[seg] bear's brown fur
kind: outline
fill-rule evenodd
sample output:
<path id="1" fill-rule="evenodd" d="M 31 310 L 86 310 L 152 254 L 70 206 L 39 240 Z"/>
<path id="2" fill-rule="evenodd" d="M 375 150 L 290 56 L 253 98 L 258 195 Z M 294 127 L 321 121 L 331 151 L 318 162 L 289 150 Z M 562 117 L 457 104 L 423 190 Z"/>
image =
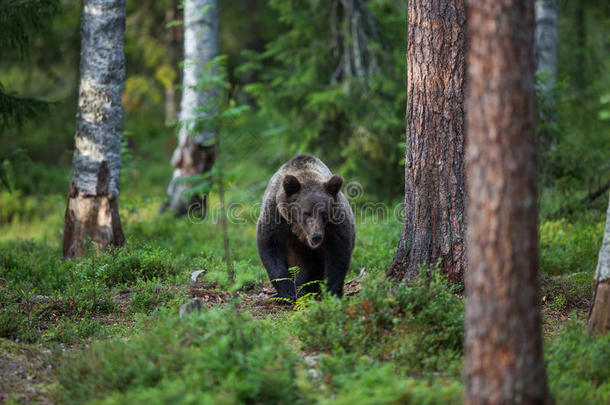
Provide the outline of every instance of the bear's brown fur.
<path id="1" fill-rule="evenodd" d="M 341 176 L 332 174 L 323 162 L 314 156 L 299 155 L 284 165 L 273 175 L 264 194 L 260 216 L 257 225 L 257 244 L 260 258 L 280 296 L 292 300 L 308 291 L 316 291 L 319 287 L 316 282 L 299 290 L 299 287 L 309 282 L 325 280 L 328 290 L 338 296 L 342 295 L 345 276 L 348 270 L 356 236 L 354 215 L 345 196 L 339 191 L 344 181 Z M 295 266 L 300 269 L 296 277 L 297 289 L 290 280 L 274 281 L 280 279 L 290 279 L 288 268 Z"/>

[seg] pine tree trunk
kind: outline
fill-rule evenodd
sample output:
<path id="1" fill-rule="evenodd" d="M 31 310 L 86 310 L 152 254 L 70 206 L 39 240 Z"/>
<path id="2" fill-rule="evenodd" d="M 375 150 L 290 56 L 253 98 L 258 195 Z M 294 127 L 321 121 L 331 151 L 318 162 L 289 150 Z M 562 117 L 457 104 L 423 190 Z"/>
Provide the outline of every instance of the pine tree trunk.
<path id="1" fill-rule="evenodd" d="M 589 314 L 587 329 L 590 333 L 596 333 L 607 334 L 610 330 L 610 200 L 606 217 L 606 222 L 602 245 L 599 254 L 598 263 L 594 279 L 594 288 L 590 313 Z"/>
<path id="2" fill-rule="evenodd" d="M 547 404 L 551 402 L 547 385 L 543 359 L 538 281 L 537 193 L 535 133 L 536 119 L 534 72 L 534 15 L 533 0 L 468 0 L 468 64 L 467 119 L 468 237 L 467 242 L 469 267 L 465 276 L 467 301 L 464 376 L 464 404 Z"/>
<path id="3" fill-rule="evenodd" d="M 178 137 L 178 145 L 173 153 L 171 163 L 174 168 L 172 179 L 167 190 L 168 202 L 162 207 L 162 211 L 168 208 L 177 215 L 183 215 L 192 211 L 201 211 L 205 216 L 207 195 L 195 195 L 188 199 L 182 194 L 190 189 L 190 184 L 181 182 L 180 178 L 204 173 L 212 168 L 215 158 L 215 149 L 213 143 L 215 132 L 208 128 L 199 128 L 198 118 L 216 114 L 217 110 L 213 105 L 218 95 L 217 90 L 198 90 L 194 87 L 199 83 L 207 64 L 219 55 L 219 27 L 217 0 L 186 0 L 184 7 L 184 56 L 183 87 L 180 118 L 182 123 Z"/>
<path id="4" fill-rule="evenodd" d="M 464 110 L 463 106 L 465 78 L 465 9 L 463 0 L 434 1 L 430 0 L 417 1 L 410 0 L 409 7 L 407 66 L 408 70 L 408 88 L 405 181 L 405 216 L 402 234 L 394 261 L 388 271 L 388 276 L 400 279 L 410 279 L 418 275 L 418 265 L 425 263 L 436 264 L 439 260 L 441 269 L 454 282 L 462 281 L 465 264 L 464 227 L 464 196 L 465 192 L 463 159 L 464 151 Z"/>
<path id="5" fill-rule="evenodd" d="M 83 253 L 83 241 L 90 238 L 102 252 L 110 245 L 121 246 L 125 241 L 121 226 L 118 208 L 118 202 L 121 162 L 121 139 L 122 111 L 121 98 L 125 77 L 124 36 L 125 22 L 125 0 L 84 0 L 81 23 L 81 50 L 79 96 L 71 182 L 65 218 L 63 254 L 66 258 L 78 257 Z"/>

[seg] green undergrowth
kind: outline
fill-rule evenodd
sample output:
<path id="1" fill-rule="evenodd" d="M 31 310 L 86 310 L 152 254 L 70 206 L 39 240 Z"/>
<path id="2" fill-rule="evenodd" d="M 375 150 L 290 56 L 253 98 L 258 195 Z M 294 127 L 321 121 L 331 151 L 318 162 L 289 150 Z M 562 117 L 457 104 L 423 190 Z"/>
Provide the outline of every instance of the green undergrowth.
<path id="1" fill-rule="evenodd" d="M 547 343 L 545 353 L 549 383 L 557 404 L 605 404 L 610 403 L 610 343 L 610 334 L 604 336 L 587 334 L 584 329 L 584 321 L 574 320 L 565 325 L 559 333 L 551 338 Z"/>
<path id="2" fill-rule="evenodd" d="M 461 404 L 461 381 L 460 377 L 463 331 L 463 298 L 452 293 L 438 272 L 424 269 L 422 280 L 411 285 L 395 285 L 380 279 L 364 280 L 362 293 L 340 300 L 326 294 L 319 300 L 312 300 L 288 317 L 257 319 L 231 305 L 206 309 L 179 319 L 174 309 L 167 309 L 139 318 L 139 326 L 129 339 L 119 336 L 93 342 L 88 348 L 67 350 L 58 360 L 59 386 L 56 395 L 61 403 L 93 403 L 116 404 L 126 403 L 231 404 L 245 403 L 394 404 Z M 608 402 L 608 363 L 610 356 L 608 337 L 587 335 L 583 322 L 577 319 L 568 323 L 545 342 L 545 356 L 550 386 L 557 404 L 594 404 Z"/>
<path id="3" fill-rule="evenodd" d="M 306 351 L 321 352 L 337 355 L 347 354 L 368 357 L 382 361 L 391 361 L 411 375 L 420 375 L 428 373 L 440 373 L 455 376 L 459 374 L 463 332 L 463 299 L 453 292 L 449 284 L 438 270 L 421 268 L 421 276 L 408 286 L 381 278 L 365 283 L 360 293 L 350 299 L 340 300 L 333 297 L 326 297 L 320 301 L 312 301 L 307 306 L 307 310 L 298 312 L 294 318 L 294 328 Z"/>
<path id="4" fill-rule="evenodd" d="M 604 216 L 599 212 L 587 212 L 570 219 L 551 220 L 542 222 L 539 229 L 540 239 L 540 251 L 542 272 L 549 275 L 559 275 L 587 271 L 592 275 L 596 265 L 604 228 Z"/>
<path id="5" fill-rule="evenodd" d="M 180 319 L 173 310 L 164 310 L 141 320 L 144 326 L 130 339 L 118 337 L 96 342 L 86 349 L 69 351 L 62 357 L 59 369 L 59 401 L 65 403 L 178 403 L 182 404 L 295 403 L 345 403 L 385 404 L 395 403 L 436 404 L 459 403 L 460 393 L 459 374 L 462 327 L 462 299 L 449 291 L 430 293 L 430 287 L 447 287 L 437 272 L 430 272 L 425 281 L 417 285 L 392 287 L 390 283 L 377 280 L 365 282 L 363 293 L 341 301 L 326 295 L 319 301 L 312 301 L 286 318 L 257 320 L 231 305 L 202 310 Z M 339 340 L 340 327 L 337 322 L 342 322 L 345 337 Z M 417 301 L 412 306 L 400 309 L 410 299 Z M 360 329 L 359 323 L 365 324 L 365 330 Z M 319 320 L 323 312 L 328 315 Z M 361 321 L 363 315 L 370 319 Z"/>
<path id="6" fill-rule="evenodd" d="M 542 275 L 541 292 L 541 296 L 544 304 L 554 311 L 561 312 L 570 311 L 574 309 L 578 309 L 583 310 L 588 309 L 593 287 L 593 276 L 590 270 L 585 272 L 575 273 L 552 277 Z"/>
<path id="7" fill-rule="evenodd" d="M 160 199 L 125 198 L 121 210 L 127 246 L 99 254 L 90 245 L 83 259 L 63 261 L 60 248 L 62 202 L 41 202 L 50 216 L 39 215 L 29 206 L 3 205 L 3 215 L 12 215 L 9 223 L 4 225 L 0 245 L 0 340 L 11 347 L 36 348 L 36 353 L 50 351 L 54 354 L 44 360 L 51 365 L 35 395 L 23 394 L 31 389 L 14 378 L 5 388 L 16 402 L 27 403 L 43 398 L 60 403 L 199 403 L 222 404 L 255 403 L 386 404 L 460 404 L 464 301 L 435 269 L 422 268 L 422 276 L 409 285 L 393 283 L 383 277 L 396 249 L 401 229 L 399 221 L 385 213 L 357 219 L 357 242 L 347 280 L 357 279 L 363 289 L 340 300 L 326 295 L 301 302 L 297 312 L 288 306 L 273 315 L 248 314 L 248 307 L 230 300 L 232 296 L 256 296 L 262 286 L 269 287 L 266 272 L 260 264 L 255 243 L 256 206 L 250 202 L 261 190 L 247 188 L 229 195 L 229 204 L 244 198 L 248 202 L 234 208 L 229 229 L 235 281 L 228 280 L 219 221 L 213 210 L 217 198 L 211 195 L 209 216 L 204 221 L 157 214 Z M 549 382 L 557 404 L 591 404 L 608 402 L 608 338 L 586 335 L 581 320 L 589 302 L 593 274 L 603 228 L 603 213 L 589 212 L 558 220 L 542 222 L 540 227 L 542 291 L 546 338 L 545 352 Z M 179 305 L 191 296 L 189 277 L 193 270 L 206 270 L 200 279 L 230 302 L 179 319 Z M 357 278 L 364 267 L 366 278 Z M 28 360 L 17 353 L 14 358 Z"/>
<path id="8" fill-rule="evenodd" d="M 0 289 L 0 336 L 29 342 L 46 341 L 68 343 L 93 336 L 102 337 L 122 329 L 118 322 L 128 313 L 147 313 L 158 307 L 166 306 L 183 296 L 183 288 L 170 286 L 181 284 L 188 274 L 187 262 L 184 258 L 176 257 L 167 250 L 145 244 L 110 250 L 100 255 L 90 251 L 83 259 L 66 261 L 61 258 L 59 251 L 46 245 L 33 242 L 14 242 L 3 244 L 0 248 L 0 278 L 6 282 Z M 127 308 L 121 308 L 113 298 L 121 290 L 131 291 L 133 298 Z"/>
<path id="9" fill-rule="evenodd" d="M 89 401 L 101 403 L 202 403 L 206 404 L 261 403 L 293 403 L 300 398 L 295 382 L 297 355 L 286 343 L 288 339 L 286 335 L 277 330 L 271 333 L 269 321 L 254 321 L 230 308 L 199 312 L 182 319 L 171 313 L 160 317 L 151 328 L 129 340 L 117 338 L 96 343 L 84 352 L 73 353 L 62 360 L 59 379 L 61 388 L 59 393 L 62 403 L 83 403 Z"/>

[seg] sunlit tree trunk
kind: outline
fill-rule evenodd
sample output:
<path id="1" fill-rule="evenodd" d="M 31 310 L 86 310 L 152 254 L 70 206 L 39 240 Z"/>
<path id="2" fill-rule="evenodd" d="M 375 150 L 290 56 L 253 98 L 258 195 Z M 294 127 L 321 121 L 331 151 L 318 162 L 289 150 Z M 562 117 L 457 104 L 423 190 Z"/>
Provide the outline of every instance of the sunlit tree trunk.
<path id="1" fill-rule="evenodd" d="M 468 0 L 468 85 L 466 105 L 468 138 L 466 159 L 468 186 L 468 267 L 465 277 L 467 303 L 464 375 L 464 400 L 466 404 L 549 404 L 550 400 L 543 360 L 538 279 L 537 192 L 535 136 L 536 117 L 534 71 L 534 13 L 533 0 Z"/>
<path id="2" fill-rule="evenodd" d="M 610 201 L 606 217 L 606 222 L 602 245 L 599 254 L 598 262 L 594 280 L 594 288 L 591 309 L 589 316 L 587 328 L 588 332 L 607 334 L 610 330 Z"/>
<path id="3" fill-rule="evenodd" d="M 122 111 L 121 96 L 125 78 L 124 36 L 125 22 L 125 0 L 83 0 L 81 33 L 80 77 L 78 107 L 71 181 L 65 218 L 63 253 L 66 258 L 76 257 L 82 254 L 84 240 L 91 239 L 102 252 L 109 245 L 124 245 L 124 239 L 118 209 L 118 202 L 121 162 L 121 139 Z"/>
<path id="4" fill-rule="evenodd" d="M 464 110 L 463 106 L 465 78 L 465 9 L 463 0 L 436 1 L 432 0 L 410 0 L 409 6 L 407 66 L 408 70 L 408 87 L 405 180 L 405 216 L 402 234 L 394 261 L 388 271 L 388 275 L 400 279 L 410 279 L 418 274 L 418 265 L 425 263 L 436 264 L 439 260 L 441 269 L 452 281 L 462 281 L 465 264 L 464 227 L 464 196 L 465 192 L 463 160 L 464 150 Z"/>
<path id="5" fill-rule="evenodd" d="M 200 118 L 218 112 L 214 103 L 217 99 L 217 90 L 201 90 L 196 88 L 208 63 L 219 55 L 219 31 L 218 8 L 216 0 L 186 0 L 184 4 L 184 60 L 183 83 L 180 118 L 182 123 L 178 137 L 178 144 L 172 156 L 171 163 L 174 169 L 172 179 L 167 190 L 168 201 L 161 209 L 167 208 L 179 215 L 183 215 L 192 210 L 205 212 L 207 195 L 195 195 L 187 199 L 183 193 L 191 188 L 190 184 L 180 181 L 182 177 L 201 174 L 211 169 L 215 158 L 215 149 L 214 145 L 215 131 L 201 126 Z"/>

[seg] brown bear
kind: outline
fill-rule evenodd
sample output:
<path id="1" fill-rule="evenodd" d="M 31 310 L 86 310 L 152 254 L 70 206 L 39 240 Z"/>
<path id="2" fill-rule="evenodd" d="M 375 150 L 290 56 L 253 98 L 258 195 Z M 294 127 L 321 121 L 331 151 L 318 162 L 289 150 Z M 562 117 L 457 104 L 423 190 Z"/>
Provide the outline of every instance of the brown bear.
<path id="1" fill-rule="evenodd" d="M 257 225 L 257 240 L 259 255 L 280 297 L 293 300 L 307 292 L 319 291 L 319 283 L 312 283 L 300 288 L 304 284 L 314 281 L 325 281 L 329 291 L 339 297 L 342 296 L 344 280 L 348 270 L 355 241 L 356 230 L 353 212 L 345 196 L 339 191 L 344 181 L 341 176 L 332 174 L 325 164 L 316 157 L 300 154 L 282 166 L 271 178 L 264 194 L 261 210 Z M 296 286 L 291 280 L 273 281 L 279 279 L 290 279 L 289 267 L 299 266 L 299 271 L 296 276 Z"/>

